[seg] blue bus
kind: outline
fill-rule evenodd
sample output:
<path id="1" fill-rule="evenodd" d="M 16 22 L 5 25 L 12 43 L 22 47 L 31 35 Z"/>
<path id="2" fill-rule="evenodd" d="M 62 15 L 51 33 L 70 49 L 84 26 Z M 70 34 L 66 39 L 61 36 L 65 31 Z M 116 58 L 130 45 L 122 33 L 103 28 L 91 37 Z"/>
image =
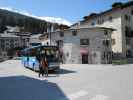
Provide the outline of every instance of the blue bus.
<path id="1" fill-rule="evenodd" d="M 45 52 L 48 63 L 48 70 L 59 70 L 60 68 L 59 54 L 59 50 L 57 46 L 34 46 L 30 48 L 27 48 L 21 51 L 22 56 L 23 55 L 22 59 L 22 63 L 24 66 L 25 67 L 29 68 L 33 70 L 38 71 L 39 69 L 39 63 L 36 57 L 36 56 L 39 52 L 39 54 L 44 54 Z"/>

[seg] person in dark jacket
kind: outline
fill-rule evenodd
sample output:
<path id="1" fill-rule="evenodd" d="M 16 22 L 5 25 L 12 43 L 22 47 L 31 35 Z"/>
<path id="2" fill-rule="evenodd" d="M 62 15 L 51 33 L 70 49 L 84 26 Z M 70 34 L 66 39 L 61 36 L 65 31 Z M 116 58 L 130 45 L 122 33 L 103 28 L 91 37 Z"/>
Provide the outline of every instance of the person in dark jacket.
<path id="1" fill-rule="evenodd" d="M 46 57 L 44 59 L 44 65 L 45 77 L 48 77 L 48 61 Z"/>
<path id="2" fill-rule="evenodd" d="M 40 51 L 41 50 L 39 50 L 36 55 L 36 60 L 38 61 L 39 65 L 39 78 L 42 73 L 42 77 L 44 74 L 44 72 L 43 72 L 41 60 L 42 60 L 42 55 Z"/>

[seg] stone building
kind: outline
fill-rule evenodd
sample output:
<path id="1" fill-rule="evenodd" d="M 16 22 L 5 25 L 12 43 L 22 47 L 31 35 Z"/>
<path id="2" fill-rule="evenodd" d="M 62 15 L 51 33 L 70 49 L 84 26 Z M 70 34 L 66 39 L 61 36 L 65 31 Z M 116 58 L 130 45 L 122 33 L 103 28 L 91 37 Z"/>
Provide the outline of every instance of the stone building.
<path id="1" fill-rule="evenodd" d="M 22 48 L 25 48 L 30 46 L 30 41 L 31 33 L 27 32 L 17 32 L 19 33 L 15 33 L 15 35 L 20 37 L 21 43 L 22 44 L 20 44 Z"/>
<path id="2" fill-rule="evenodd" d="M 126 3 L 117 3 L 113 5 L 112 4 L 112 8 L 103 12 L 99 13 L 93 13 L 88 16 L 86 16 L 85 15 L 84 20 L 80 21 L 77 23 L 71 26 L 71 28 L 78 27 L 82 28 L 87 27 L 103 27 L 117 29 L 111 34 L 112 42 L 112 51 L 115 53 L 121 53 L 123 57 L 128 56 L 133 56 L 133 1 L 130 1 Z"/>
<path id="3" fill-rule="evenodd" d="M 3 57 L 7 56 L 7 51 L 11 49 L 12 48 L 21 47 L 20 43 L 21 45 L 21 42 L 20 37 L 15 35 L 4 33 L 6 34 L 0 34 L 0 48 L 1 54 L 0 55 Z"/>
<path id="4" fill-rule="evenodd" d="M 81 64 L 96 64 L 107 63 L 111 63 L 112 58 L 111 60 L 112 54 L 111 56 L 112 51 L 111 44 L 111 36 L 113 29 L 109 28 L 100 27 L 97 27 L 93 28 L 78 28 L 68 29 L 61 31 L 57 31 L 45 34 L 40 37 L 40 38 L 44 44 L 42 45 L 56 45 L 60 48 L 60 52 L 62 56 L 62 59 L 64 63 Z"/>
<path id="5" fill-rule="evenodd" d="M 14 49 L 15 51 L 15 48 L 22 48 L 29 47 L 29 40 L 31 33 L 24 32 L 20 32 L 20 27 L 13 27 L 7 26 L 7 30 L 4 31 L 4 33 L 0 33 L 0 59 L 2 57 L 6 58 L 9 51 L 10 50 Z"/>
<path id="6" fill-rule="evenodd" d="M 30 46 L 34 46 L 41 45 L 41 42 L 39 38 L 42 34 L 37 34 L 35 35 L 31 35 L 31 37 L 29 39 L 29 44 Z"/>

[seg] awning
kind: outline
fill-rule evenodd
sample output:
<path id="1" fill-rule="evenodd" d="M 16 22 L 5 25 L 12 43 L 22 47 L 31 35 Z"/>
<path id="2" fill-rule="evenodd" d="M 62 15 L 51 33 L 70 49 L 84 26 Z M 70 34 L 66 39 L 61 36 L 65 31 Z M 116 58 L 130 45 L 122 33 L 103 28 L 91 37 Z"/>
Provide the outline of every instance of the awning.
<path id="1" fill-rule="evenodd" d="M 84 48 L 80 48 L 80 54 L 88 54 L 89 53 L 88 49 Z"/>

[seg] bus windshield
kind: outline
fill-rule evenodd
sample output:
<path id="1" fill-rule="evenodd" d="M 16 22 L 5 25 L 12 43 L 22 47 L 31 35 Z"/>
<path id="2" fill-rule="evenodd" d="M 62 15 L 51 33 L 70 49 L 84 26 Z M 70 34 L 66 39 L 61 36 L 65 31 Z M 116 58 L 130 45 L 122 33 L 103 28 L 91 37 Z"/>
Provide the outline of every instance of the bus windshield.
<path id="1" fill-rule="evenodd" d="M 45 50 L 43 53 L 45 53 L 47 58 L 48 62 L 57 62 L 59 60 L 58 57 L 59 59 L 58 55 L 58 51 L 56 50 L 50 49 Z"/>

